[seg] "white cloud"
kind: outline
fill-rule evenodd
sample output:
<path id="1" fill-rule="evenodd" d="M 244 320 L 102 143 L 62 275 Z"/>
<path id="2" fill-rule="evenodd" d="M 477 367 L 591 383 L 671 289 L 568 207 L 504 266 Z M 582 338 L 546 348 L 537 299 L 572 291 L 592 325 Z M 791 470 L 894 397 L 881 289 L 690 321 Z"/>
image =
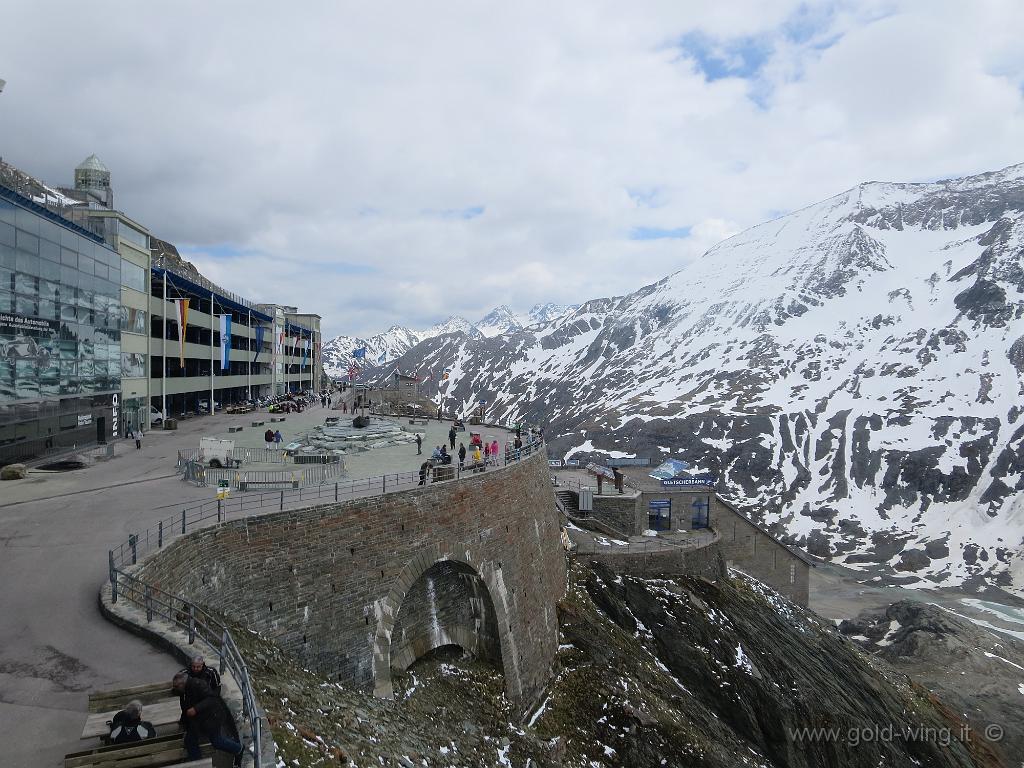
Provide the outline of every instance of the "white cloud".
<path id="1" fill-rule="evenodd" d="M 951 2 L 844 2 L 806 6 L 798 2 L 659 3 L 638 8 L 611 2 L 563 4 L 341 4 L 323 1 L 296 7 L 267 3 L 65 3 L 60 9 L 26 2 L 5 10 L 5 91 L 0 97 L 0 148 L 5 158 L 52 182 L 67 181 L 76 162 L 95 151 L 112 170 L 117 204 L 163 238 L 197 251 L 196 260 L 212 277 L 239 293 L 291 303 L 323 315 L 328 332 L 372 332 L 396 322 L 422 328 L 452 312 L 474 319 L 501 302 L 520 310 L 541 301 L 571 302 L 626 292 L 677 270 L 723 236 L 870 179 L 916 180 L 987 170 L 1024 160 L 1024 55 L 1015 35 L 1024 27 L 1024 7 L 1012 0 L 964 5 Z M 747 49 L 760 51 L 750 78 L 713 77 L 678 43 L 697 34 L 733 69 L 744 69 Z M 690 227 L 688 239 L 629 240 L 636 228 L 674 231 Z M 245 259 L 218 258 L 225 245 L 245 252 Z"/>

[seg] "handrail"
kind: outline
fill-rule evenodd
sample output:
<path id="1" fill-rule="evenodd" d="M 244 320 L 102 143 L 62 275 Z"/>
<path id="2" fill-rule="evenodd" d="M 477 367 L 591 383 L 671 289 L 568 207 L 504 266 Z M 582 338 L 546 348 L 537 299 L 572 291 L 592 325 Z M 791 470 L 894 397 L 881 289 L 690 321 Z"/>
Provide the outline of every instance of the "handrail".
<path id="1" fill-rule="evenodd" d="M 321 502 L 325 489 L 330 500 L 331 485 L 323 485 L 312 488 L 228 497 L 182 507 L 180 514 L 158 520 L 155 526 L 129 535 L 128 540 L 108 552 L 108 576 L 110 583 L 112 604 L 121 598 L 145 608 L 148 622 L 156 615 L 187 631 L 190 645 L 199 637 L 218 650 L 221 671 L 230 670 L 242 694 L 242 718 L 249 723 L 253 741 L 254 765 L 261 766 L 261 743 L 262 723 L 252 681 L 245 661 L 226 626 L 200 605 L 169 593 L 144 581 L 125 569 L 136 565 L 148 555 L 163 548 L 167 542 L 207 523 L 224 522 L 233 507 L 240 516 L 263 508 L 266 500 L 283 512 L 287 499 L 289 509 L 300 509 Z M 411 489 L 426 484 L 426 477 L 421 475 L 421 469 L 350 481 L 344 495 L 346 499 L 361 498 Z M 489 468 L 500 469 L 544 450 L 544 443 L 538 440 L 503 454 L 502 463 Z M 476 474 L 481 468 L 462 467 L 453 459 L 452 478 L 435 482 L 456 482 L 465 474 Z M 342 499 L 342 483 L 334 483 L 333 502 Z"/>

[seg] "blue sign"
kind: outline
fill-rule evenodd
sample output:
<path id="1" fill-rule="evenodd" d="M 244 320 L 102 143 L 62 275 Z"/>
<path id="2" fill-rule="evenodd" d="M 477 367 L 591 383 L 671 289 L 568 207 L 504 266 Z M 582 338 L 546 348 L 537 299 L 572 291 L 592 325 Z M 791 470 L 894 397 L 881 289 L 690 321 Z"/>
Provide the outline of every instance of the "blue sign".
<path id="1" fill-rule="evenodd" d="M 708 474 L 689 477 L 677 477 L 661 480 L 661 487 L 666 488 L 698 486 L 713 485 L 717 482 L 715 476 Z"/>

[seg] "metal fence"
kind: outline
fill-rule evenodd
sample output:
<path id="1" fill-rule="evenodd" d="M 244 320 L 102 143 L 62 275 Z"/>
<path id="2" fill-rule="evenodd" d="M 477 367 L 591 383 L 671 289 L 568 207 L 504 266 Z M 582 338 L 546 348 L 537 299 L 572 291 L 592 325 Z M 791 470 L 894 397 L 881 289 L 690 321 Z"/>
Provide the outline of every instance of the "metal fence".
<path id="1" fill-rule="evenodd" d="M 182 478 L 199 486 L 220 486 L 224 483 L 233 490 L 245 491 L 260 487 L 289 488 L 297 489 L 320 485 L 339 478 L 346 471 L 343 462 L 321 463 L 298 466 L 289 470 L 260 470 L 207 467 L 197 461 L 189 461 L 182 468 Z"/>
<path id="2" fill-rule="evenodd" d="M 244 718 L 249 724 L 253 738 L 255 766 L 261 765 L 261 727 L 260 712 L 247 666 L 227 628 L 198 604 L 173 595 L 138 578 L 127 570 L 179 537 L 210 524 L 264 512 L 303 508 L 321 503 L 367 497 L 407 490 L 436 482 L 456 482 L 465 474 L 474 474 L 507 466 L 544 450 L 544 444 L 538 441 L 509 452 L 490 466 L 452 464 L 304 488 L 242 495 L 187 505 L 141 532 L 131 533 L 127 540 L 108 552 L 108 568 L 112 603 L 122 599 L 144 608 L 148 622 L 158 615 L 187 632 L 190 645 L 197 636 L 219 650 L 221 671 L 230 670 L 242 693 Z M 325 471 L 337 466 L 328 464 L 303 469 Z"/>

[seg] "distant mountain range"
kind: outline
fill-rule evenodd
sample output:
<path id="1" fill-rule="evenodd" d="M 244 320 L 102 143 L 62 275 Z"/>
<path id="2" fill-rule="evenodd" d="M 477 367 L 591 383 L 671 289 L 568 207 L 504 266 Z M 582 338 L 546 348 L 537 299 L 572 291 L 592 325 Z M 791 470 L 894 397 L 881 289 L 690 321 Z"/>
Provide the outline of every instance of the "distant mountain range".
<path id="1" fill-rule="evenodd" d="M 498 306 L 477 322 L 472 323 L 460 316 L 453 316 L 427 329 L 418 331 L 401 326 L 394 326 L 383 332 L 366 337 L 341 335 L 323 343 L 323 358 L 325 371 L 332 376 L 346 376 L 355 350 L 366 349 L 365 356 L 359 362 L 361 368 L 367 369 L 393 361 L 424 340 L 452 334 L 461 334 L 469 338 L 491 338 L 504 334 L 512 333 L 559 318 L 576 309 L 580 305 L 563 305 L 547 303 L 535 305 L 526 315 L 517 314 L 505 305 Z"/>
<path id="2" fill-rule="evenodd" d="M 1000 171 L 927 184 L 866 183 L 809 207 L 749 229 L 719 244 L 675 274 L 623 297 L 595 299 L 554 320 L 516 329 L 503 312 L 490 313 L 487 327 L 503 334 L 457 333 L 422 339 L 397 361 L 403 370 L 421 373 L 451 369 L 448 381 L 435 375 L 420 388 L 449 412 L 466 412 L 483 398 L 493 420 L 524 419 L 545 424 L 551 458 L 676 457 L 718 477 L 718 492 L 741 503 L 782 536 L 815 554 L 871 573 L 890 582 L 927 585 L 994 584 L 1020 592 L 1024 581 L 1024 164 Z"/>

